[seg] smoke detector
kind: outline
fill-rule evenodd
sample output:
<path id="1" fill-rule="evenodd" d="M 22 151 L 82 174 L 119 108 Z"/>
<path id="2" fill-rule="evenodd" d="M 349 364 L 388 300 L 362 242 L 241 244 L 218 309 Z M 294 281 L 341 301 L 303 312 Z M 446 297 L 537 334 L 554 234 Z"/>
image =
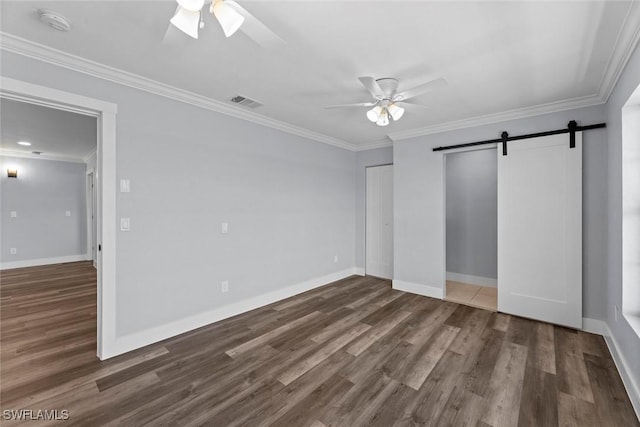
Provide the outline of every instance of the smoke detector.
<path id="1" fill-rule="evenodd" d="M 56 12 L 48 9 L 39 9 L 38 13 L 40 21 L 46 25 L 56 30 L 66 32 L 70 30 L 71 24 L 69 20 L 63 16 Z"/>

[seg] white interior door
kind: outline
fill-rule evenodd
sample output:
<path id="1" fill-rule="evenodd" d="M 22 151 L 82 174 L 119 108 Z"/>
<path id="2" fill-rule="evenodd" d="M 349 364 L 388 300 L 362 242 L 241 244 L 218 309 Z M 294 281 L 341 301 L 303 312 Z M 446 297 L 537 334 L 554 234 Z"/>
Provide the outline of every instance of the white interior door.
<path id="1" fill-rule="evenodd" d="M 504 312 L 576 328 L 582 328 L 582 134 L 577 132 L 575 149 L 569 148 L 569 135 L 565 134 L 508 142 L 508 156 L 503 156 L 499 146 L 498 153 L 498 310 Z"/>
<path id="2" fill-rule="evenodd" d="M 366 274 L 389 279 L 393 279 L 393 165 L 370 167 L 366 169 Z"/>

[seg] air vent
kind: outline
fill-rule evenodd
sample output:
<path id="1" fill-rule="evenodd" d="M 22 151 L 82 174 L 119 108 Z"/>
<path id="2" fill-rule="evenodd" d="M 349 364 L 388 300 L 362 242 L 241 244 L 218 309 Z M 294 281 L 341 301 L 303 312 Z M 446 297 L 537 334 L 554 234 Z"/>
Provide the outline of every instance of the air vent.
<path id="1" fill-rule="evenodd" d="M 257 108 L 263 105 L 262 103 L 240 95 L 233 97 L 230 101 L 237 104 L 245 107 L 252 108 L 252 109 Z"/>
<path id="2" fill-rule="evenodd" d="M 40 155 L 44 152 L 38 151 L 32 151 L 32 154 L 36 155 Z"/>

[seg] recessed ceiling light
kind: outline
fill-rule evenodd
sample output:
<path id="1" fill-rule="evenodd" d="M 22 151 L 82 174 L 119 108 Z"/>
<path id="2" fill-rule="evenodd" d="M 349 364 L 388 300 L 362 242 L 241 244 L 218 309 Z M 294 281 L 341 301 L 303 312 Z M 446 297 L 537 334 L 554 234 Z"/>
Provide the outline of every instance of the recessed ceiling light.
<path id="1" fill-rule="evenodd" d="M 33 145 L 29 142 L 25 141 L 20 141 L 16 143 L 23 146 L 29 146 Z"/>

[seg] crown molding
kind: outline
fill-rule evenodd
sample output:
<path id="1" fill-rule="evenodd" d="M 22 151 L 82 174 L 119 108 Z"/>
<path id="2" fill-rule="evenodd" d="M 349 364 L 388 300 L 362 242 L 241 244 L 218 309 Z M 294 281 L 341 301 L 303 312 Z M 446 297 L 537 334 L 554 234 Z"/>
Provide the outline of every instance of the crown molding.
<path id="1" fill-rule="evenodd" d="M 41 160 L 58 161 L 76 163 L 87 163 L 83 158 L 68 156 L 49 154 L 45 153 L 38 155 L 32 153 L 15 150 L 5 149 L 0 149 L 0 156 L 32 159 Z"/>
<path id="2" fill-rule="evenodd" d="M 573 99 L 555 102 L 501 112 L 438 124 L 426 127 L 392 133 L 388 135 L 391 140 L 395 142 L 416 137 L 479 126 L 536 116 L 546 114 L 580 108 L 603 104 L 605 101 L 597 94 Z"/>
<path id="3" fill-rule="evenodd" d="M 617 40 L 611 55 L 601 82 L 598 93 L 603 100 L 603 102 L 607 102 L 621 74 L 639 42 L 640 42 L 640 1 L 634 0 L 630 4 L 627 14 L 619 32 Z"/>
<path id="4" fill-rule="evenodd" d="M 403 131 L 389 133 L 387 136 L 392 142 L 386 140 L 360 144 L 349 142 L 239 108 L 207 97 L 80 57 L 0 31 L 0 49 L 137 89 L 238 118 L 287 133 L 352 151 L 362 151 L 391 146 L 393 142 L 421 136 L 534 116 L 602 104 L 607 101 L 631 55 L 640 41 L 640 1 L 632 0 L 630 6 L 620 31 L 597 93 L 592 95 L 459 120 Z"/>
<path id="5" fill-rule="evenodd" d="M 131 73 L 74 55 L 0 31 L 0 49 L 102 79 L 133 88 L 165 97 L 244 120 L 291 134 L 352 151 L 356 150 L 357 146 L 346 141 L 277 120 L 224 103 L 204 96 Z"/>
<path id="6" fill-rule="evenodd" d="M 391 140 L 396 141 L 443 132 L 512 120 L 597 105 L 606 103 L 635 48 L 640 41 L 640 1 L 633 0 L 630 6 L 620 31 L 597 93 L 592 95 L 528 107 L 492 114 L 438 124 L 426 127 L 392 133 L 388 135 Z"/>

